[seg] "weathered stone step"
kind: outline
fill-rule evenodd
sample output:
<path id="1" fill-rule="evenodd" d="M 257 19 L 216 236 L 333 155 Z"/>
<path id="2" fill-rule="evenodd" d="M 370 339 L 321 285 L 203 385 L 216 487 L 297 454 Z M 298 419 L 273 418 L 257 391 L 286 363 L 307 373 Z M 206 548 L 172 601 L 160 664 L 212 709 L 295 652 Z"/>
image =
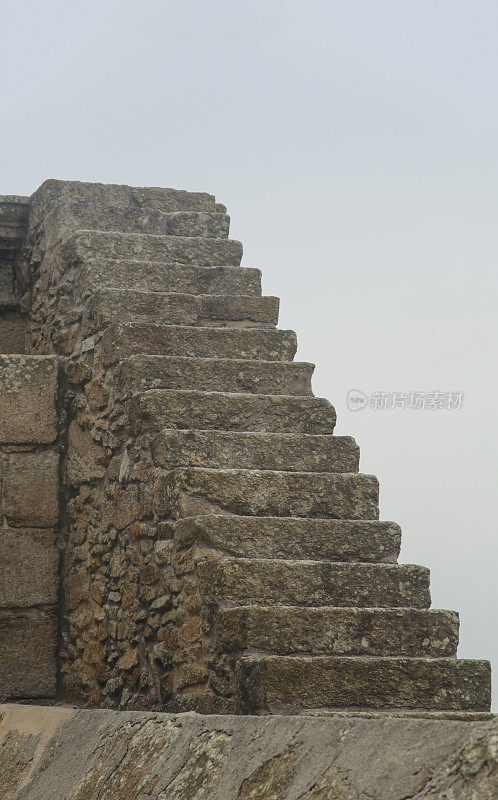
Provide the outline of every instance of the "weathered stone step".
<path id="1" fill-rule="evenodd" d="M 66 205 L 72 202 L 137 209 L 154 209 L 164 212 L 187 211 L 219 211 L 223 213 L 227 210 L 223 205 L 217 204 L 212 194 L 156 187 L 131 187 L 124 185 L 79 182 L 51 179 L 44 182 L 31 197 L 31 225 L 37 225 L 44 216 L 60 204 Z"/>
<path id="2" fill-rule="evenodd" d="M 226 214 L 210 211 L 186 211 L 164 212 L 146 207 L 138 208 L 130 208 L 93 203 L 74 202 L 65 204 L 59 204 L 44 217 L 45 248 L 49 249 L 78 231 L 85 230 L 94 230 L 145 234 L 216 238 L 228 238 L 230 219 Z"/>
<path id="3" fill-rule="evenodd" d="M 255 558 L 303 560 L 319 559 L 337 561 L 395 562 L 399 554 L 401 539 L 401 528 L 393 522 L 379 521 L 363 521 L 282 517 L 250 517 L 208 514 L 179 520 L 175 524 L 175 536 L 176 546 L 179 551 L 192 547 L 199 549 L 213 549 L 223 554 L 244 558 Z"/>
<path id="4" fill-rule="evenodd" d="M 102 340 L 102 355 L 104 364 L 109 365 L 136 354 L 166 355 L 203 358 L 236 356 L 240 358 L 285 361 L 292 361 L 297 348 L 297 340 L 294 332 L 276 329 L 184 326 L 180 325 L 162 325 L 145 322 L 134 323 L 114 323 L 106 328 Z"/>
<path id="5" fill-rule="evenodd" d="M 124 360 L 119 366 L 116 376 L 117 390 L 122 396 L 156 388 L 161 389 L 178 389 L 235 393 L 250 393 L 295 396 L 312 396 L 311 379 L 315 365 L 304 362 L 276 362 L 228 359 L 199 359 L 163 356 L 137 355 Z"/>
<path id="6" fill-rule="evenodd" d="M 185 390 L 164 390 L 160 389 L 145 392 L 134 397 L 130 405 L 130 420 L 139 429 L 150 428 L 207 429 L 279 433 L 332 434 L 336 419 L 335 410 L 327 400 L 321 398 L 277 395 L 242 394 Z"/>
<path id="7" fill-rule="evenodd" d="M 78 271 L 75 277 L 74 287 L 78 296 L 89 297 L 99 288 L 121 288 L 125 285 L 128 290 L 191 294 L 196 295 L 239 295 L 261 297 L 261 271 L 255 268 L 224 266 L 204 266 L 177 264 L 168 264 L 158 261 L 123 260 L 101 259 L 94 260 L 87 254 L 78 261 Z"/>
<path id="8" fill-rule="evenodd" d="M 347 708 L 459 710 L 488 711 L 490 706 L 490 666 L 488 661 L 459 660 L 450 658 L 426 659 L 406 658 L 245 656 L 239 660 L 238 673 L 242 711 L 246 713 L 291 712 L 300 709 L 318 709 Z"/>
<path id="9" fill-rule="evenodd" d="M 155 486 L 155 510 L 160 516 L 177 518 L 209 513 L 227 513 L 245 516 L 283 516 L 373 520 L 378 519 L 378 482 L 375 476 L 360 474 L 282 472 L 247 470 L 218 470 L 199 468 L 177 468 L 158 476 Z"/>
<path id="10" fill-rule="evenodd" d="M 348 563 L 320 561 L 294 561 L 263 559 L 200 558 L 196 566 L 201 596 L 206 604 L 226 606 L 254 605 L 265 606 L 276 604 L 288 606 L 318 607 L 323 606 L 352 607 L 401 607 L 426 608 L 430 607 L 429 569 L 416 565 Z"/>
<path id="11" fill-rule="evenodd" d="M 359 449 L 352 437 L 318 436 L 299 434 L 280 434 L 252 432 L 233 432 L 206 430 L 176 430 L 166 429 L 159 434 L 152 443 L 152 451 L 156 465 L 169 468 L 176 467 L 202 467 L 222 469 L 236 468 L 243 464 L 245 469 L 353 473 L 359 470 Z"/>
<path id="12" fill-rule="evenodd" d="M 242 244 L 236 240 L 178 236 L 161 236 L 149 234 L 122 233 L 87 230 L 80 230 L 71 236 L 60 245 L 60 254 L 63 260 L 70 263 L 82 261 L 89 257 L 93 259 L 102 258 L 116 260 L 161 261 L 161 262 L 203 266 L 239 266 L 242 256 Z"/>
<path id="13" fill-rule="evenodd" d="M 134 290 L 109 288 L 98 290 L 88 301 L 83 318 L 83 332 L 86 337 L 105 328 L 114 322 L 126 323 L 149 320 L 159 324 L 199 325 L 228 325 L 232 323 L 245 326 L 266 326 L 275 325 L 278 320 L 278 298 L 271 297 L 203 295 L 199 296 L 183 293 L 149 292 Z"/>
<path id="14" fill-rule="evenodd" d="M 304 654 L 313 655 L 340 655 L 442 657 L 455 656 L 458 643 L 459 621 L 457 612 L 442 610 L 403 608 L 360 608 L 268 606 L 262 607 L 247 606 L 221 609 L 216 613 L 216 648 L 219 653 L 253 650 L 276 655 Z"/>

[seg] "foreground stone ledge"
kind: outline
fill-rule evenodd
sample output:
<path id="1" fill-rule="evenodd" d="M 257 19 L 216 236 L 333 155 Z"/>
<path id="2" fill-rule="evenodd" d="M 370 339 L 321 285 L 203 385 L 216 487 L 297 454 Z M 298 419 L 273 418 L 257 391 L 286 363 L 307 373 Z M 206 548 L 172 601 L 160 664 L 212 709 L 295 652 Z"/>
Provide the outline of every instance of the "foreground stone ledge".
<path id="1" fill-rule="evenodd" d="M 491 800 L 498 796 L 498 718 L 474 722 L 432 719 L 268 717 L 173 715 L 132 712 L 95 711 L 31 706 L 0 705 L 0 796 L 5 800 L 134 800 L 145 797 L 151 800 L 243 800 L 254 798 L 281 800 L 435 800 L 445 798 Z"/>

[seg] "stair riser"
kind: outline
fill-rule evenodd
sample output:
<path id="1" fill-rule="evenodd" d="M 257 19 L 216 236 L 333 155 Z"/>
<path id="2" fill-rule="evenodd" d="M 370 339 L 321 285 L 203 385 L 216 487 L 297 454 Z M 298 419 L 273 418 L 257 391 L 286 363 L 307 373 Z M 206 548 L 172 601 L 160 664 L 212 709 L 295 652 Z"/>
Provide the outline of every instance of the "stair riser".
<path id="1" fill-rule="evenodd" d="M 142 292 L 113 289 L 101 289 L 89 299 L 84 313 L 82 325 L 84 337 L 104 329 L 113 323 L 151 322 L 155 324 L 239 326 L 244 327 L 266 327 L 276 324 L 278 316 L 278 299 L 270 297 L 239 297 L 229 298 L 217 296 L 210 297 L 176 293 Z"/>
<path id="2" fill-rule="evenodd" d="M 290 430 L 297 434 L 329 435 L 333 433 L 336 418 L 334 409 L 327 401 L 316 398 L 310 398 L 225 394 L 220 393 L 180 392 L 159 390 L 145 393 L 134 398 L 130 405 L 130 420 L 137 430 L 170 428 L 187 429 L 286 433 Z"/>
<path id="3" fill-rule="evenodd" d="M 213 391 L 294 396 L 312 396 L 311 379 L 314 368 L 312 364 L 296 362 L 276 362 L 212 359 L 190 359 L 178 357 L 144 356 L 134 356 L 122 362 L 117 375 L 117 390 L 121 395 L 137 393 L 155 388 L 195 390 L 211 392 Z"/>
<path id="4" fill-rule="evenodd" d="M 220 295 L 231 294 L 257 297 L 261 296 L 261 271 L 253 268 L 220 266 L 216 267 L 188 266 L 181 264 L 165 264 L 160 262 L 104 259 L 92 260 L 91 256 L 80 257 L 80 265 L 76 279 L 75 288 L 77 296 L 89 295 L 99 288 L 121 288 L 125 286 L 130 290 L 175 293 Z"/>
<path id="5" fill-rule="evenodd" d="M 212 327 L 207 328 L 167 325 L 155 325 L 147 323 L 130 323 L 124 325 L 114 324 L 106 328 L 102 341 L 102 356 L 104 364 L 108 365 L 137 354 L 166 355 L 194 358 L 229 357 L 253 359 L 292 361 L 297 348 L 296 335 L 291 331 Z"/>
<path id="6" fill-rule="evenodd" d="M 306 472 L 359 472 L 359 449 L 352 438 L 344 437 L 294 435 L 234 433 L 215 431 L 179 431 L 165 430 L 152 443 L 153 458 L 157 466 L 171 468 L 176 466 L 227 469 L 237 469 L 243 464 L 246 469 L 269 470 L 282 470 Z"/>
<path id="7" fill-rule="evenodd" d="M 378 518 L 378 482 L 374 476 L 358 474 L 308 473 L 209 470 L 192 468 L 179 468 L 158 476 L 155 485 L 155 506 L 157 515 L 176 519 L 206 513 L 228 513 L 246 516 L 284 516 L 374 520 Z"/>
<path id="8" fill-rule="evenodd" d="M 455 656 L 458 643 L 458 616 L 455 612 L 411 609 L 394 610 L 342 608 L 328 608 L 324 609 L 263 607 L 263 608 L 221 609 L 216 615 L 216 648 L 219 653 L 235 651 L 254 650 L 270 654 L 285 655 L 293 654 L 330 655 L 448 657 Z"/>
<path id="9" fill-rule="evenodd" d="M 488 662 L 444 659 L 433 660 L 318 658 L 313 659 L 277 657 L 260 659 L 242 659 L 238 668 L 241 703 L 241 710 L 247 713 L 261 713 L 326 708 L 459 710 L 488 711 L 490 703 L 490 671 Z"/>
<path id="10" fill-rule="evenodd" d="M 401 539 L 401 529 L 393 522 L 308 519 L 263 518 L 239 517 L 208 515 L 178 521 L 175 527 L 176 546 L 179 550 L 189 548 L 197 543 L 202 548 L 211 548 L 223 554 L 243 558 L 258 558 L 302 560 L 322 559 L 332 561 L 395 562 L 399 554 Z"/>
<path id="11" fill-rule="evenodd" d="M 207 605 L 270 605 L 274 604 L 309 607 L 329 606 L 344 607 L 400 607 L 427 608 L 430 604 L 429 573 L 427 569 L 413 565 L 345 564 L 324 562 L 246 561 L 206 559 L 198 562 L 197 571 L 201 595 Z"/>
<path id="12" fill-rule="evenodd" d="M 59 242 L 82 230 L 106 231 L 144 234 L 215 238 L 228 238 L 230 219 L 226 214 L 211 212 L 162 212 L 156 209 L 138 208 L 127 208 L 118 206 L 78 203 L 58 205 L 52 212 L 45 216 L 44 223 L 45 245 L 46 249 L 52 248 Z"/>
<path id="13" fill-rule="evenodd" d="M 242 244 L 234 240 L 179 236 L 158 236 L 145 234 L 119 233 L 83 230 L 74 234 L 60 245 L 62 258 L 67 262 L 78 262 L 90 258 L 120 259 L 146 261 L 157 261 L 169 263 L 193 264 L 200 266 L 239 266 L 242 256 Z"/>

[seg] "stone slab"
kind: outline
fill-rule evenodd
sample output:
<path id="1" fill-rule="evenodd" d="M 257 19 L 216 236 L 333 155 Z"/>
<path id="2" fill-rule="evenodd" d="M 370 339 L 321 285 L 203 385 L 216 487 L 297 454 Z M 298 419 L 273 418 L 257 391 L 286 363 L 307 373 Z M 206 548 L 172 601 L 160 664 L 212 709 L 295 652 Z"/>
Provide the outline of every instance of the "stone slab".
<path id="1" fill-rule="evenodd" d="M 2 491 L 2 504 L 3 512 L 8 523 L 13 526 L 51 528 L 58 524 L 59 484 L 58 476 L 59 456 L 53 450 L 35 453 L 19 452 L 5 454 Z"/>
<path id="2" fill-rule="evenodd" d="M 315 365 L 305 362 L 276 362 L 229 359 L 199 359 L 180 357 L 137 355 L 125 360 L 120 364 L 116 377 L 118 389 L 121 395 L 128 395 L 155 388 L 229 392 L 297 396 L 312 396 L 311 379 Z"/>
<path id="3" fill-rule="evenodd" d="M 57 433 L 56 397 L 57 391 L 57 359 L 51 356 L 12 355 L 8 356 L 0 356 L 0 443 L 49 443 L 55 440 Z"/>
<path id="4" fill-rule="evenodd" d="M 1 528 L 0 533 L 0 608 L 26 607 L 56 603 L 58 596 L 58 564 L 59 560 L 55 534 L 47 530 L 25 529 L 9 529 Z"/>
<path id="5" fill-rule="evenodd" d="M 31 196 L 31 225 L 37 225 L 45 215 L 59 204 L 78 202 L 98 206 L 102 205 L 129 208 L 147 208 L 167 212 L 184 210 L 193 211 L 213 211 L 219 208 L 213 195 L 205 193 L 156 187 L 132 187 L 125 185 L 108 184 L 48 179 Z"/>
<path id="6" fill-rule="evenodd" d="M 0 796 L 5 800 L 123 800 L 233 800 L 439 800 L 445 797 L 463 800 L 494 800 L 498 795 L 498 719 L 470 722 L 433 719 L 365 719 L 341 716 L 331 718 L 174 715 L 133 712 L 98 711 L 30 706 L 0 705 Z"/>
<path id="7" fill-rule="evenodd" d="M 57 618 L 55 608 L 42 610 L 33 609 L 11 612 L 0 610 L 0 697 L 6 699 L 35 698 L 54 698 L 56 693 Z"/>
<path id="8" fill-rule="evenodd" d="M 209 514 L 176 521 L 175 538 L 177 550 L 185 549 L 195 545 L 198 549 L 215 550 L 223 554 L 244 558 L 289 559 L 320 559 L 335 561 L 395 562 L 399 555 L 401 540 L 401 529 L 396 523 L 389 521 L 362 521 L 282 517 L 257 517 Z"/>

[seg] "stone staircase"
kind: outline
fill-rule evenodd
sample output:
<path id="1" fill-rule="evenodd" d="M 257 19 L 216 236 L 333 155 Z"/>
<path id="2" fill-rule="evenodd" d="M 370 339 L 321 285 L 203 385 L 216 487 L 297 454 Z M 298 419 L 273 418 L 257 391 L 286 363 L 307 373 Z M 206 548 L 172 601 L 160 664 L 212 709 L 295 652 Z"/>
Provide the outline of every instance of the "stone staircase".
<path id="1" fill-rule="evenodd" d="M 457 660 L 458 614 L 430 609 L 429 571 L 420 566 L 397 564 L 401 533 L 397 524 L 378 520 L 378 479 L 359 472 L 359 449 L 352 437 L 334 435 L 336 412 L 327 400 L 312 396 L 312 364 L 294 362 L 296 334 L 277 329 L 278 299 L 261 295 L 261 271 L 240 266 L 242 245 L 228 238 L 229 217 L 210 195 L 49 181 L 32 197 L 30 245 L 38 272 L 32 287 L 33 346 L 64 356 L 72 394 L 69 415 L 108 453 L 78 483 L 82 507 L 100 486 L 109 503 L 126 491 L 118 512 L 127 519 L 100 527 L 102 540 L 85 565 L 66 553 L 68 618 L 66 662 L 83 664 L 92 702 L 111 702 L 124 687 L 136 706 L 154 683 L 155 707 L 255 714 L 361 712 L 473 714 L 487 712 L 490 704 L 489 662 Z M 97 639 L 87 622 L 79 634 L 74 608 L 94 613 L 96 606 L 111 619 L 99 655 L 85 656 Z M 119 546 L 123 565 L 136 539 L 149 559 L 138 588 L 131 567 L 114 567 Z M 142 616 L 126 617 L 129 594 Z M 162 578 L 148 578 L 153 571 L 150 538 L 154 554 Z M 101 601 L 93 589 L 98 579 L 106 587 Z M 103 553 L 114 548 L 110 566 L 102 566 Z M 126 618 L 129 633 L 119 641 L 119 627 Z M 130 498 L 142 498 L 132 510 Z"/>

